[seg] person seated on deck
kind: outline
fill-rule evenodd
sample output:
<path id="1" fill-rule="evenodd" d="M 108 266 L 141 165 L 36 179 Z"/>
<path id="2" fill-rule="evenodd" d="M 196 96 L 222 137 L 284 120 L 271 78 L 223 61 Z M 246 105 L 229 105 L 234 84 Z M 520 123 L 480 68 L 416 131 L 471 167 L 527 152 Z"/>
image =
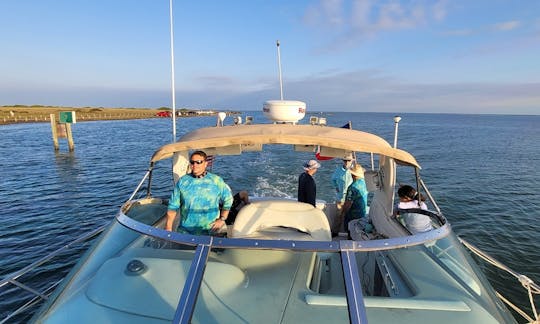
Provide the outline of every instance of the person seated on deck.
<path id="1" fill-rule="evenodd" d="M 208 163 L 206 153 L 202 151 L 196 151 L 191 154 L 189 163 L 192 169 L 191 173 L 182 176 L 177 182 L 169 200 L 167 215 L 167 219 L 165 229 L 171 232 L 178 209 L 180 212 L 180 223 L 178 229 L 179 232 L 199 235 L 214 235 L 219 234 L 220 230 L 224 227 L 233 201 L 231 190 L 221 177 L 212 173 L 206 171 Z"/>
<path id="2" fill-rule="evenodd" d="M 241 208 L 250 203 L 249 199 L 249 195 L 247 191 L 240 191 L 233 196 L 233 202 L 226 220 L 226 224 L 231 226 L 234 222 Z"/>
<path id="3" fill-rule="evenodd" d="M 351 231 L 350 233 L 349 223 L 356 219 L 361 219 L 365 220 L 366 225 L 364 230 L 367 232 L 372 232 L 372 226 L 367 218 L 367 202 L 368 192 L 364 178 L 364 169 L 360 164 L 356 164 L 350 171 L 354 182 L 348 187 L 344 203 L 342 208 L 340 217 L 344 219 L 344 226 L 347 230 L 350 238 Z"/>
<path id="4" fill-rule="evenodd" d="M 427 205 L 422 201 L 423 197 L 417 193 L 413 187 L 409 185 L 403 185 L 398 190 L 399 203 L 396 205 L 395 212 L 396 216 L 398 215 L 400 210 L 413 209 L 417 209 L 428 210 Z M 431 230 L 433 227 L 429 216 L 417 213 L 405 213 L 402 216 L 406 226 L 412 234 L 424 232 Z"/>

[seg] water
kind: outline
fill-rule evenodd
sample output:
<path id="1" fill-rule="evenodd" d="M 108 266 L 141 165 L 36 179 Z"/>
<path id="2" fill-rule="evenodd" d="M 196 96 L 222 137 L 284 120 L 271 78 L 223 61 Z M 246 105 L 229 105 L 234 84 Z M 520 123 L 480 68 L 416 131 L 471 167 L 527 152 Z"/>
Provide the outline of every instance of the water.
<path id="1" fill-rule="evenodd" d="M 54 153 L 49 123 L 0 126 L 0 162 L 3 172 L 0 183 L 0 278 L 20 269 L 84 233 L 110 221 L 141 179 L 154 149 L 171 141 L 171 125 L 168 119 L 86 122 L 73 125 L 75 152 L 69 154 L 66 141 L 61 141 L 61 152 Z M 398 146 L 412 153 L 422 166 L 422 177 L 457 234 L 479 247 L 513 269 L 540 283 L 540 250 L 536 239 L 540 229 L 540 190 L 540 116 L 451 115 L 439 114 L 404 114 L 400 124 Z M 297 176 L 301 171 L 301 161 L 284 159 L 272 153 L 256 154 L 242 156 L 246 168 L 219 164 L 219 157 L 214 168 L 235 190 L 246 189 L 256 195 L 295 196 Z M 375 133 L 393 143 L 393 115 L 382 113 L 331 113 L 326 116 L 330 125 L 341 126 L 351 119 L 353 128 Z M 528 307 L 528 298 L 515 279 L 491 268 L 484 268 L 496 289 L 524 308 Z M 36 280 L 60 279 L 77 258 L 81 250 L 70 250 L 51 264 L 44 272 L 34 275 Z M 318 198 L 332 200 L 328 181 L 336 161 L 325 161 L 315 177 L 318 187 Z M 197 127 L 216 125 L 213 117 L 177 119 L 177 130 L 180 135 Z M 8 311 L 5 301 L 0 303 L 0 316 Z M 262 113 L 249 113 L 262 122 Z M 254 171 L 262 166 L 271 166 L 261 173 Z M 409 183 L 411 179 L 397 179 Z"/>

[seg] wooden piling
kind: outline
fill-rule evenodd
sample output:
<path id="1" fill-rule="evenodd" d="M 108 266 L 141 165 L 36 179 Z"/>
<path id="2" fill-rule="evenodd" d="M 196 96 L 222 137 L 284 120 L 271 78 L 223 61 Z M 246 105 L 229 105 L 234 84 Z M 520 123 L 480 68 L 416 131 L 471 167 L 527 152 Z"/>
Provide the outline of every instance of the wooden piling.
<path id="1" fill-rule="evenodd" d="M 74 143 L 72 135 L 71 124 L 72 123 L 67 123 L 65 124 L 64 124 L 66 128 L 67 138 L 69 151 L 72 152 L 74 151 Z"/>
<path id="2" fill-rule="evenodd" d="M 50 120 L 51 124 L 52 136 L 54 148 L 55 151 L 58 151 L 59 149 L 58 136 L 57 131 L 55 114 L 50 114 Z"/>
<path id="3" fill-rule="evenodd" d="M 69 151 L 72 152 L 74 151 L 74 143 L 72 134 L 71 123 L 57 123 L 55 114 L 50 114 L 50 118 L 52 134 L 54 149 L 55 151 L 59 151 L 59 145 L 58 138 L 67 138 Z"/>

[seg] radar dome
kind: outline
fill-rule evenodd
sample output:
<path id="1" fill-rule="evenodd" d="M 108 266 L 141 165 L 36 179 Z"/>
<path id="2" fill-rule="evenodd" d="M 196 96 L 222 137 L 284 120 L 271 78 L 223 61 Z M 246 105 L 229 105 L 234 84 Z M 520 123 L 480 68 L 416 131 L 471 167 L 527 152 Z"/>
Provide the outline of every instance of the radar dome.
<path id="1" fill-rule="evenodd" d="M 287 100 L 269 100 L 264 103 L 263 108 L 264 116 L 276 123 L 296 123 L 300 120 L 304 118 L 306 110 L 306 103 L 301 101 Z"/>

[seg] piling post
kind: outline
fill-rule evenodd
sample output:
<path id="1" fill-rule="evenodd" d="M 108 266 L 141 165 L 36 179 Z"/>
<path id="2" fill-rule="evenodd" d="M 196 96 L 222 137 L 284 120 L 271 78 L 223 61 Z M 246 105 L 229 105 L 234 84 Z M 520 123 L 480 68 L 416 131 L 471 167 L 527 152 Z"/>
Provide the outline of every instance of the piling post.
<path id="1" fill-rule="evenodd" d="M 57 131 L 55 114 L 50 114 L 50 119 L 52 135 L 53 143 L 55 152 L 59 150 L 58 136 Z"/>
<path id="2" fill-rule="evenodd" d="M 68 144 L 69 151 L 72 152 L 74 151 L 74 143 L 72 135 L 71 124 L 72 123 L 66 123 L 65 125 L 66 129 Z"/>

